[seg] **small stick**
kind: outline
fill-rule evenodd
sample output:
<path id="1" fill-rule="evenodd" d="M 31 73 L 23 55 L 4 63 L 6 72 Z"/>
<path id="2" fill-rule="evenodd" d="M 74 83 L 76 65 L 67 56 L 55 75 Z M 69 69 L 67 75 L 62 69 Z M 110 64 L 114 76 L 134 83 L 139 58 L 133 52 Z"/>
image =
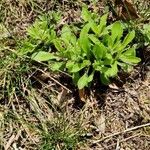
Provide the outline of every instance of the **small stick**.
<path id="1" fill-rule="evenodd" d="M 18 140 L 21 134 L 21 130 L 19 130 L 17 134 L 18 135 L 15 135 L 13 134 L 8 141 L 5 147 L 3 148 L 6 150 L 8 150 L 11 146 L 13 142 Z"/>
<path id="2" fill-rule="evenodd" d="M 119 143 L 122 143 L 127 141 L 140 135 L 141 134 L 137 134 L 126 138 L 119 141 Z M 108 146 L 107 145 L 107 149 L 111 147 L 116 145 L 116 143 L 112 144 Z M 103 149 L 104 149 L 104 148 L 103 147 Z"/>
<path id="3" fill-rule="evenodd" d="M 70 92 L 72 92 L 72 91 L 63 85 L 55 79 L 52 77 L 47 73 L 40 69 L 37 69 L 46 75 L 48 77 L 59 85 L 61 86 L 66 90 Z"/>
<path id="4" fill-rule="evenodd" d="M 114 133 L 114 134 L 109 135 L 99 140 L 95 140 L 93 143 L 95 144 L 105 140 L 106 139 L 116 136 L 122 134 L 126 134 L 124 133 L 128 132 L 139 129 L 140 128 L 147 127 L 145 126 L 150 126 L 150 123 L 146 123 L 148 124 L 139 125 L 141 126 L 136 126 L 132 128 L 129 128 L 123 131 Z"/>
<path id="5" fill-rule="evenodd" d="M 11 145 L 15 140 L 15 135 L 13 134 L 8 141 L 5 147 L 3 148 L 6 150 L 8 150 Z"/>

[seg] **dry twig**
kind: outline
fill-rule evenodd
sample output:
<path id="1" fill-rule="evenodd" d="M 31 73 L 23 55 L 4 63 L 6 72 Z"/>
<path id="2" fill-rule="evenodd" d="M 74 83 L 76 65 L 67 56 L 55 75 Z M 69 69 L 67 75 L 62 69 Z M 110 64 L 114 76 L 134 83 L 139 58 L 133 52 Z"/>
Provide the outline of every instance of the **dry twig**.
<path id="1" fill-rule="evenodd" d="M 59 85 L 66 90 L 70 92 L 73 92 L 65 86 L 63 85 L 58 81 L 51 76 L 50 77 L 49 73 L 47 73 L 40 69 L 37 69 L 49 78 Z"/>
<path id="2" fill-rule="evenodd" d="M 112 137 L 122 134 L 124 134 L 131 131 L 139 129 L 145 127 L 150 126 L 150 123 L 146 123 L 148 124 L 142 124 L 144 125 L 137 126 L 130 128 L 127 129 L 123 131 L 114 133 L 103 138 L 99 140 L 94 140 L 93 143 L 95 144 L 105 140 Z"/>

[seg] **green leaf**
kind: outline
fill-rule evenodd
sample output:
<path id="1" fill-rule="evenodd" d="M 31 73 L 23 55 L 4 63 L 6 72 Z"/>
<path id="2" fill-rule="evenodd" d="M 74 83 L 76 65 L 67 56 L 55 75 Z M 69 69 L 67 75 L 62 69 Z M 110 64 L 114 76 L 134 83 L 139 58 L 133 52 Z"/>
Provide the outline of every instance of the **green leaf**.
<path id="1" fill-rule="evenodd" d="M 121 45 L 121 41 L 119 40 L 120 41 L 116 41 L 112 47 L 109 47 L 109 49 L 112 55 L 116 53 L 117 55 L 118 51 L 118 47 L 122 46 Z"/>
<path id="2" fill-rule="evenodd" d="M 115 61 L 114 64 L 111 65 L 111 68 L 107 68 L 109 69 L 105 72 L 103 73 L 108 77 L 113 77 L 117 75 L 118 71 L 117 61 Z"/>
<path id="3" fill-rule="evenodd" d="M 64 51 L 64 49 L 62 45 L 62 41 L 58 38 L 56 39 L 55 39 L 52 41 L 55 47 L 58 51 Z"/>
<path id="4" fill-rule="evenodd" d="M 74 61 L 69 60 L 66 64 L 66 68 L 70 70 L 72 69 L 75 63 Z"/>
<path id="5" fill-rule="evenodd" d="M 96 23 L 93 21 L 90 22 L 91 26 L 91 30 L 92 29 L 94 33 L 98 35 L 99 33 L 98 27 Z"/>
<path id="6" fill-rule="evenodd" d="M 93 64 L 92 65 L 94 69 L 94 70 L 102 72 L 101 71 L 103 65 L 103 61 L 95 60 Z"/>
<path id="7" fill-rule="evenodd" d="M 106 28 L 108 14 L 106 14 L 102 16 L 100 20 L 100 24 L 98 26 L 98 33 L 101 34 L 102 34 L 103 30 L 104 32 L 105 26 Z"/>
<path id="8" fill-rule="evenodd" d="M 119 58 L 119 59 L 125 63 L 130 64 L 136 64 L 140 62 L 142 60 L 140 58 L 133 56 L 127 56 L 122 54 Z"/>
<path id="9" fill-rule="evenodd" d="M 56 71 L 60 70 L 60 69 L 64 64 L 64 62 L 53 62 L 49 65 L 52 71 Z"/>
<path id="10" fill-rule="evenodd" d="M 27 34 L 34 39 L 41 40 L 46 40 L 47 39 L 49 35 L 48 24 L 47 20 L 43 20 L 37 19 L 33 25 L 27 29 Z"/>
<path id="11" fill-rule="evenodd" d="M 77 84 L 79 89 L 83 89 L 84 87 L 88 85 L 89 81 L 88 82 L 89 79 L 87 73 L 86 73 L 79 79 Z"/>
<path id="12" fill-rule="evenodd" d="M 93 71 L 88 77 L 88 83 L 90 83 L 93 79 L 95 71 Z"/>
<path id="13" fill-rule="evenodd" d="M 133 70 L 133 66 L 125 63 L 118 62 L 118 64 L 124 71 L 129 72 Z"/>
<path id="14" fill-rule="evenodd" d="M 119 49 L 122 50 L 123 49 L 134 39 L 135 35 L 135 31 L 130 31 L 132 32 L 128 33 L 123 42 L 122 45 Z"/>
<path id="15" fill-rule="evenodd" d="M 110 81 L 108 77 L 104 74 L 102 74 L 104 73 L 100 74 L 100 79 L 102 83 L 106 85 L 110 83 Z"/>
<path id="16" fill-rule="evenodd" d="M 106 45 L 109 49 L 112 49 L 112 44 L 113 46 L 112 41 L 112 39 L 110 35 L 106 34 L 108 35 L 103 36 L 102 43 Z"/>
<path id="17" fill-rule="evenodd" d="M 94 45 L 93 49 L 93 53 L 96 59 L 102 59 L 105 55 L 107 51 L 107 49 L 102 43 L 98 45 Z"/>
<path id="18" fill-rule="evenodd" d="M 90 46 L 91 46 L 90 42 L 88 38 L 88 33 L 90 28 L 90 24 L 86 24 L 81 31 L 79 40 L 81 48 L 82 48 L 84 52 L 88 55 L 89 54 Z"/>
<path id="19" fill-rule="evenodd" d="M 89 82 L 90 83 L 93 79 L 94 75 L 94 71 L 88 76 L 86 72 L 82 77 L 81 76 L 77 83 L 79 89 L 83 89 L 86 85 L 87 87 Z"/>
<path id="20" fill-rule="evenodd" d="M 112 64 L 114 59 L 113 58 L 111 54 L 110 53 L 106 53 L 105 58 L 103 63 L 104 65 L 108 65 Z"/>
<path id="21" fill-rule="evenodd" d="M 39 51 L 41 52 L 36 52 L 32 54 L 31 59 L 35 60 L 36 61 L 42 62 L 43 61 L 48 61 L 53 59 L 57 59 L 58 57 L 55 56 L 51 53 L 43 51 Z"/>
<path id="22" fill-rule="evenodd" d="M 91 14 L 88 10 L 87 6 L 83 6 L 81 14 L 82 18 L 85 22 L 87 22 L 91 20 Z"/>
<path id="23" fill-rule="evenodd" d="M 121 21 L 118 21 L 114 23 L 111 30 L 111 35 L 113 46 L 115 43 L 115 41 L 121 40 L 120 39 L 123 34 L 123 30 L 122 25 L 120 22 Z"/>
<path id="24" fill-rule="evenodd" d="M 68 70 L 72 73 L 78 72 L 85 67 L 80 64 L 74 64 L 71 69 Z"/>
<path id="25" fill-rule="evenodd" d="M 68 61 L 66 65 L 66 68 L 70 71 L 68 72 L 74 73 L 78 72 L 84 68 L 90 65 L 91 64 L 89 60 L 85 60 L 81 63 L 77 63 L 72 61 Z"/>
<path id="26" fill-rule="evenodd" d="M 130 48 L 124 52 L 123 55 L 130 56 L 135 56 L 136 54 L 135 48 Z"/>
<path id="27" fill-rule="evenodd" d="M 46 42 L 51 43 L 51 41 L 53 41 L 56 37 L 56 33 L 54 29 L 50 29 L 48 37 L 48 41 Z"/>
<path id="28" fill-rule="evenodd" d="M 37 46 L 38 45 L 35 45 L 28 41 L 23 41 L 23 44 L 20 50 L 18 50 L 18 55 L 24 55 L 30 53 L 32 53 L 35 49 Z"/>
<path id="29" fill-rule="evenodd" d="M 64 25 L 66 26 L 63 26 L 61 34 L 62 39 L 65 41 L 67 41 L 68 45 L 69 43 L 70 41 L 71 43 L 74 44 L 76 43 L 76 39 L 75 35 L 71 32 L 71 30 L 68 25 Z"/>
<path id="30" fill-rule="evenodd" d="M 80 76 L 79 72 L 75 72 L 77 73 L 73 73 L 72 77 L 73 81 L 74 84 L 77 85 L 79 78 L 80 80 Z"/>
<path id="31" fill-rule="evenodd" d="M 93 43 L 96 44 L 100 44 L 101 43 L 99 39 L 93 34 L 88 34 L 88 36 Z"/>

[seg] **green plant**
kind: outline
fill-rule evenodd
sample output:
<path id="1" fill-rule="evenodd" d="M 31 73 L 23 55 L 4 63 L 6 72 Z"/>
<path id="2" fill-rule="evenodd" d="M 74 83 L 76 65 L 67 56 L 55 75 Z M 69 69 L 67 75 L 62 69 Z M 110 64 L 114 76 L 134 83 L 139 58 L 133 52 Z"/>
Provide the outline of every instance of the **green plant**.
<path id="1" fill-rule="evenodd" d="M 107 13 L 101 17 L 94 13 L 89 12 L 85 6 L 82 10 L 82 14 L 83 24 L 77 27 L 66 25 L 63 26 L 60 32 L 56 34 L 55 29 L 47 26 L 46 26 L 42 20 L 42 25 L 37 26 L 37 22 L 28 30 L 28 34 L 29 34 L 32 41 L 37 40 L 37 37 L 39 37 L 38 32 L 41 28 L 45 27 L 43 37 L 38 38 L 39 42 L 45 43 L 40 48 L 36 49 L 31 46 L 30 50 L 26 49 L 28 54 L 32 52 L 31 59 L 36 61 L 43 62 L 48 62 L 50 68 L 54 71 L 58 71 L 60 70 L 68 72 L 71 75 L 74 82 L 80 90 L 91 83 L 96 72 L 100 72 L 100 79 L 102 83 L 107 84 L 110 82 L 110 78 L 116 77 L 118 72 L 121 67 L 125 71 L 129 71 L 132 67 L 134 65 L 140 62 L 140 58 L 137 58 L 136 55 L 135 47 L 129 45 L 135 37 L 135 31 L 131 31 L 123 38 L 124 33 L 123 31 L 123 24 L 119 21 L 107 26 Z M 30 48 L 31 42 L 27 44 Z M 48 45 L 47 50 L 44 46 Z M 30 33 L 34 32 L 34 36 Z M 37 41 L 35 44 L 37 48 Z"/>
<path id="2" fill-rule="evenodd" d="M 59 21 L 61 16 L 60 17 L 60 13 L 53 13 L 52 11 L 52 13 L 45 15 L 39 17 L 32 26 L 27 29 L 27 34 L 28 38 L 24 40 L 18 53 L 19 55 L 23 55 L 30 54 L 36 51 L 41 50 L 49 49 L 52 42 L 56 37 L 56 30 L 55 32 L 56 25 Z"/>
<path id="3" fill-rule="evenodd" d="M 42 129 L 41 132 L 42 135 L 41 144 L 39 148 L 41 150 L 53 150 L 57 149 L 66 150 L 72 149 L 73 150 L 77 149 L 78 146 L 83 144 L 84 142 L 84 138 L 83 140 L 82 136 L 85 132 L 82 126 L 81 120 L 79 118 L 73 122 L 67 116 L 63 116 L 62 113 L 60 117 L 59 115 L 58 118 L 55 118 L 54 121 L 48 122 L 46 122 L 47 130 L 48 131 L 46 131 Z"/>
<path id="4" fill-rule="evenodd" d="M 150 25 L 148 23 L 144 23 L 141 21 L 140 20 L 138 21 L 130 20 L 132 21 L 126 22 L 123 23 L 124 27 L 124 29 L 125 31 L 130 30 L 134 30 L 135 32 L 135 36 L 134 41 L 137 45 L 137 48 L 142 50 L 143 47 L 148 46 L 149 46 L 150 42 Z"/>
<path id="5" fill-rule="evenodd" d="M 144 24 L 143 26 L 143 30 L 142 28 L 141 31 L 144 37 L 145 43 L 145 45 L 149 45 L 150 43 L 150 25 L 148 24 Z"/>

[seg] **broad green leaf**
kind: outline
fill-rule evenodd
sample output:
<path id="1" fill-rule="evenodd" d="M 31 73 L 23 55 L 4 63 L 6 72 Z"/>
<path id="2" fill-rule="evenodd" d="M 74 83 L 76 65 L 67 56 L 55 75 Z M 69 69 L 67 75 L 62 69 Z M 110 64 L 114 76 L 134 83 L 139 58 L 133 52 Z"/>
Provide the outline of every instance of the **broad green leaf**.
<path id="1" fill-rule="evenodd" d="M 90 21 L 92 17 L 91 16 L 91 12 L 89 12 L 87 6 L 83 6 L 81 14 L 83 20 L 86 22 Z"/>
<path id="2" fill-rule="evenodd" d="M 91 24 L 91 28 L 96 35 L 100 34 L 99 33 L 97 24 L 93 21 L 91 21 L 90 24 Z"/>
<path id="3" fill-rule="evenodd" d="M 109 77 L 115 77 L 117 75 L 118 71 L 117 61 L 115 61 L 114 64 L 111 65 L 111 67 L 103 67 L 100 72 L 101 72 L 101 76 L 100 77 L 103 84 L 109 84 L 110 82 Z"/>
<path id="4" fill-rule="evenodd" d="M 88 36 L 93 43 L 96 44 L 100 44 L 101 43 L 99 39 L 93 34 L 88 34 Z"/>
<path id="5" fill-rule="evenodd" d="M 66 63 L 66 68 L 68 69 L 72 69 L 73 65 L 74 67 L 75 62 L 70 60 Z"/>
<path id="6" fill-rule="evenodd" d="M 135 36 L 135 31 L 131 31 L 131 32 L 127 34 L 127 35 L 123 41 L 122 46 L 121 45 L 120 50 L 124 49 L 134 38 Z"/>
<path id="7" fill-rule="evenodd" d="M 36 61 L 42 62 L 43 61 L 48 61 L 53 59 L 57 59 L 58 57 L 55 56 L 51 53 L 43 51 L 39 51 L 41 52 L 36 52 L 32 54 L 31 59 L 35 60 Z"/>
<path id="8" fill-rule="evenodd" d="M 122 54 L 119 58 L 119 59 L 125 63 L 130 64 L 136 64 L 140 62 L 142 60 L 139 58 L 134 56 L 130 56 L 126 55 L 128 56 Z"/>
<path id="9" fill-rule="evenodd" d="M 107 49 L 102 43 L 98 45 L 94 45 L 93 49 L 93 53 L 96 59 L 102 59 L 105 55 L 107 51 Z"/>
<path id="10" fill-rule="evenodd" d="M 86 73 L 79 79 L 77 84 L 79 89 L 83 89 L 84 87 L 88 85 L 89 82 L 88 81 L 89 79 L 87 73 Z"/>
<path id="11" fill-rule="evenodd" d="M 113 77 L 117 75 L 118 71 L 117 61 L 115 61 L 114 64 L 111 65 L 111 68 L 107 68 L 109 69 L 104 73 L 107 77 Z"/>
<path id="12" fill-rule="evenodd" d="M 73 81 L 74 84 L 77 85 L 79 78 L 80 80 L 80 76 L 79 72 L 75 72 L 77 73 L 73 73 L 72 77 Z"/>
<path id="13" fill-rule="evenodd" d="M 69 70 L 69 72 L 74 73 L 78 72 L 84 68 L 90 65 L 91 64 L 89 60 L 85 60 L 81 63 L 78 63 L 70 61 L 67 62 L 66 66 Z"/>
<path id="14" fill-rule="evenodd" d="M 113 43 L 111 36 L 107 34 L 108 35 L 103 36 L 102 43 L 108 47 L 110 49 L 112 49 L 112 44 L 113 46 L 112 41 Z"/>
<path id="15" fill-rule="evenodd" d="M 118 53 L 118 47 L 122 46 L 121 45 L 121 41 L 119 40 L 120 41 L 116 41 L 112 47 L 110 49 L 112 50 L 110 51 L 113 56 L 114 53 Z"/>
<path id="16" fill-rule="evenodd" d="M 123 34 L 123 31 L 122 24 L 118 21 L 114 23 L 111 30 L 111 37 L 113 42 L 112 42 L 114 46 L 115 42 L 117 42 L 119 39 L 120 41 L 120 37 L 121 38 Z"/>
<path id="17" fill-rule="evenodd" d="M 49 65 L 51 69 L 51 70 L 56 71 L 60 70 L 60 69 L 64 64 L 64 62 L 53 62 Z"/>
<path id="18" fill-rule="evenodd" d="M 98 31 L 99 29 L 98 33 L 101 34 L 105 28 L 106 27 L 108 14 L 106 14 L 102 16 L 100 20 L 100 24 L 98 26 Z"/>
<path id="19" fill-rule="evenodd" d="M 94 74 L 94 70 L 88 77 L 88 81 L 89 83 L 93 80 Z"/>
<path id="20" fill-rule="evenodd" d="M 91 46 L 90 42 L 88 38 L 88 33 L 90 28 L 90 24 L 89 23 L 85 25 L 81 31 L 79 41 L 80 41 L 80 45 L 83 51 L 88 55 L 89 55 L 90 46 Z"/>
<path id="21" fill-rule="evenodd" d="M 74 64 L 71 69 L 68 70 L 72 73 L 75 73 L 80 71 L 80 70 L 84 68 L 85 67 L 81 65 L 83 64 Z"/>
<path id="22" fill-rule="evenodd" d="M 91 62 L 88 60 L 83 60 L 82 64 L 83 66 L 87 66 L 91 65 Z"/>
<path id="23" fill-rule="evenodd" d="M 124 52 L 123 55 L 130 56 L 135 56 L 136 54 L 135 48 L 130 48 Z"/>
<path id="24" fill-rule="evenodd" d="M 98 71 L 102 71 L 101 70 L 104 65 L 103 66 L 103 61 L 95 60 L 93 64 L 92 65 L 94 69 L 94 70 Z"/>
<path id="25" fill-rule="evenodd" d="M 127 72 L 131 72 L 133 70 L 133 66 L 125 63 L 118 62 L 118 64 L 123 70 Z"/>
<path id="26" fill-rule="evenodd" d="M 55 47 L 58 51 L 64 51 L 64 49 L 62 45 L 62 41 L 58 38 L 56 39 L 55 39 L 52 41 Z"/>
<path id="27" fill-rule="evenodd" d="M 108 77 L 103 73 L 101 74 L 100 75 L 100 79 L 102 83 L 106 85 L 110 83 L 110 81 Z"/>
<path id="28" fill-rule="evenodd" d="M 111 65 L 113 62 L 113 58 L 111 54 L 110 53 L 106 53 L 106 54 L 103 64 L 106 65 Z"/>
<path id="29" fill-rule="evenodd" d="M 68 39 L 69 42 L 70 38 L 70 37 L 72 33 L 71 34 L 71 30 L 68 25 L 64 25 L 61 31 L 61 37 Z"/>
<path id="30" fill-rule="evenodd" d="M 112 51 L 113 47 L 113 41 L 112 37 L 108 35 L 107 37 L 108 39 L 107 38 L 108 42 L 108 46 L 111 51 Z"/>

